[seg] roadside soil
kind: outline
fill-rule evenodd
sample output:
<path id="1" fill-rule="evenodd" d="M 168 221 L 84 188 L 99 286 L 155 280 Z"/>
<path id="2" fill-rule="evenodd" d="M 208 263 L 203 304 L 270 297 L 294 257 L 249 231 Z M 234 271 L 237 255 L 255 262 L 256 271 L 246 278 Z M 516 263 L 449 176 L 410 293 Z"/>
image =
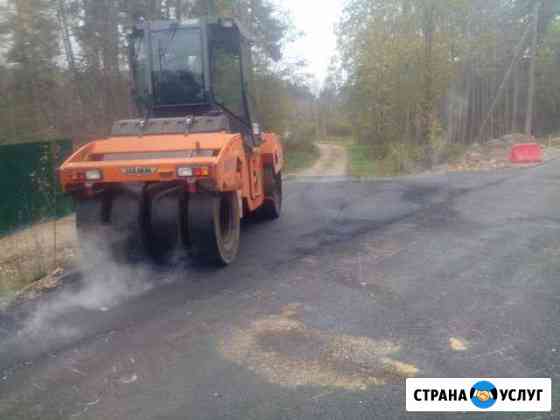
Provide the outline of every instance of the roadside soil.
<path id="1" fill-rule="evenodd" d="M 8 301 L 21 289 L 25 290 L 32 283 L 39 279 L 44 279 L 31 287 L 54 287 L 52 279 L 48 279 L 50 273 L 61 271 L 60 267 L 66 267 L 75 262 L 77 254 L 77 242 L 75 224 L 75 217 L 72 215 L 59 220 L 36 224 L 32 226 L 7 236 L 0 238 L 0 307 L 3 300 Z"/>
<path id="2" fill-rule="evenodd" d="M 330 176 L 344 176 L 347 174 L 348 160 L 347 152 L 345 147 L 341 145 L 324 143 L 318 143 L 317 146 L 320 152 L 320 157 L 312 167 L 298 172 L 294 175 L 305 177 Z"/>
<path id="3" fill-rule="evenodd" d="M 443 171 L 450 172 L 479 171 L 512 168 L 517 168 L 537 166 L 542 163 L 516 164 L 510 162 L 509 157 L 511 149 L 515 144 L 530 143 L 537 142 L 534 138 L 521 134 L 510 134 L 499 139 L 495 139 L 483 144 L 475 144 L 470 147 L 461 159 L 437 167 L 435 172 L 439 172 Z M 541 144 L 543 151 L 543 159 L 545 162 L 560 158 L 560 148 L 558 148 L 560 139 L 551 139 L 545 144 Z"/>

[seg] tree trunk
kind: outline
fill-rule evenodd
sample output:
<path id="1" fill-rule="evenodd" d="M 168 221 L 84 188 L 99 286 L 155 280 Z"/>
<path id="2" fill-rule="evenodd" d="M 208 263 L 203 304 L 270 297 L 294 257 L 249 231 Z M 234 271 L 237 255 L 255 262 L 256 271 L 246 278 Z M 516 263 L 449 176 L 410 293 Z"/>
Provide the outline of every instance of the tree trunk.
<path id="1" fill-rule="evenodd" d="M 535 102 L 535 69 L 536 65 L 538 33 L 539 15 L 541 4 L 539 0 L 535 5 L 533 21 L 534 28 L 533 29 L 533 36 L 531 50 L 529 76 L 528 101 L 525 128 L 526 135 L 532 135 L 533 131 L 534 104 Z"/>
<path id="2" fill-rule="evenodd" d="M 175 17 L 177 21 L 181 21 L 182 17 L 182 0 L 176 0 L 175 9 Z"/>
<path id="3" fill-rule="evenodd" d="M 513 98 L 511 128 L 512 132 L 515 133 L 518 131 L 518 121 L 519 105 L 519 101 L 520 79 L 519 81 L 520 73 L 518 67 L 518 63 L 514 66 L 513 83 Z"/>
<path id="4" fill-rule="evenodd" d="M 150 12 L 150 19 L 156 20 L 161 19 L 162 15 L 162 0 L 151 0 L 149 14 Z"/>
<path id="5" fill-rule="evenodd" d="M 424 20 L 423 25 L 425 54 L 424 95 L 421 113 L 421 140 L 425 146 L 429 146 L 430 142 L 430 135 L 433 115 L 433 102 L 434 98 L 433 87 L 433 39 L 435 28 L 435 6 L 430 3 L 424 12 Z M 426 164 L 430 158 L 430 150 L 426 150 Z"/>

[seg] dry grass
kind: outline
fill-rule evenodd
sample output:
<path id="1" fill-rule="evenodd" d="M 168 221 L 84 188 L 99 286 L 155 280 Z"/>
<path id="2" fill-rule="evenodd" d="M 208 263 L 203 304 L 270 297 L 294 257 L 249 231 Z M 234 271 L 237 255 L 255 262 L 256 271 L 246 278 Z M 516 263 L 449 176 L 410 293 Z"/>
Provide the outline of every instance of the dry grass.
<path id="1" fill-rule="evenodd" d="M 37 224 L 8 236 L 0 238 L 0 306 L 9 302 L 16 296 L 17 292 L 42 279 L 48 279 L 48 275 L 61 267 L 66 267 L 74 262 L 77 254 L 77 245 L 75 225 L 75 220 L 73 215 L 60 220 Z M 46 280 L 46 285 L 53 284 Z"/>

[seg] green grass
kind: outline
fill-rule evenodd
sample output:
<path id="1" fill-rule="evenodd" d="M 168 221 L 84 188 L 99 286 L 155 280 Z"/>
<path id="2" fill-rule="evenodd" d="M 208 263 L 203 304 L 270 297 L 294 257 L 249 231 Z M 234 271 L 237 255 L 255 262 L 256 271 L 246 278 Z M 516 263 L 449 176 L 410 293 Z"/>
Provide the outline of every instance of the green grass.
<path id="1" fill-rule="evenodd" d="M 351 176 L 358 177 L 380 177 L 395 176 L 403 174 L 401 167 L 401 163 L 393 156 L 389 156 L 383 159 L 373 159 L 371 156 L 372 152 L 370 146 L 351 143 L 347 145 L 347 147 L 349 158 L 349 171 Z"/>
<path id="2" fill-rule="evenodd" d="M 351 175 L 357 177 L 389 177 L 417 173 L 423 170 L 422 157 L 422 149 L 416 146 L 405 144 L 397 144 L 391 145 L 385 157 L 381 159 L 375 159 L 371 146 L 353 143 L 346 143 L 347 150 L 349 155 L 349 170 Z M 460 160 L 464 155 L 467 149 L 465 146 L 452 144 L 445 144 L 436 152 L 437 160 L 432 164 L 437 165 Z"/>
<path id="3" fill-rule="evenodd" d="M 459 144 L 453 144 L 451 145 L 447 145 L 446 148 L 445 153 L 445 157 L 448 162 L 455 162 L 459 160 L 463 159 L 464 156 L 468 149 L 468 146 Z"/>
<path id="4" fill-rule="evenodd" d="M 286 162 L 285 170 L 287 173 L 296 172 L 311 166 L 320 158 L 320 152 L 316 145 L 309 143 L 286 148 L 285 158 Z"/>
<path id="5" fill-rule="evenodd" d="M 349 171 L 351 176 L 358 177 L 376 176 L 376 165 L 374 160 L 369 157 L 370 149 L 368 146 L 351 143 L 347 147 L 349 162 Z"/>

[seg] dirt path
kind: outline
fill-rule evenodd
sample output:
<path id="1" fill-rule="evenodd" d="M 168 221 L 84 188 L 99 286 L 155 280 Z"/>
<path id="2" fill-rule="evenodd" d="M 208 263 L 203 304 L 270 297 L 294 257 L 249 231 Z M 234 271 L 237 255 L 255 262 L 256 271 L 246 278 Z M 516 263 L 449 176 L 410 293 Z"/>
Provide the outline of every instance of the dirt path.
<path id="1" fill-rule="evenodd" d="M 322 143 L 318 143 L 317 145 L 320 151 L 320 159 L 310 168 L 297 173 L 298 176 L 344 176 L 347 174 L 348 158 L 346 150 L 344 146 L 334 144 Z"/>

